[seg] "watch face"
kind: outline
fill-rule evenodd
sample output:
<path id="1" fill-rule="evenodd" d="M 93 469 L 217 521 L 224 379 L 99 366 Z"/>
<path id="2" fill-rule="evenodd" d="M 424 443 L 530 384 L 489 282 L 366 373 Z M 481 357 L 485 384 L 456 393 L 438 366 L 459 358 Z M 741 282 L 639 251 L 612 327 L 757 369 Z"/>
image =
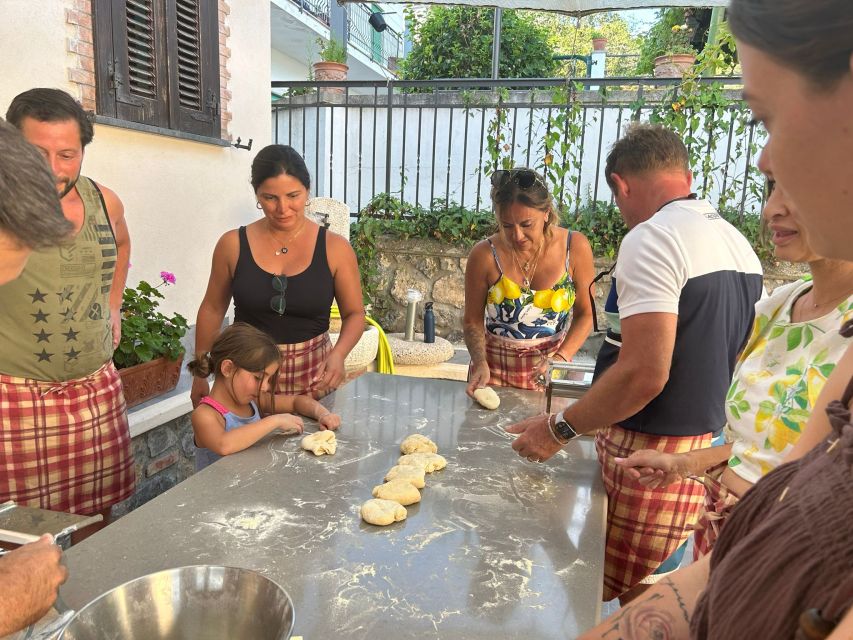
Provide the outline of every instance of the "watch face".
<path id="1" fill-rule="evenodd" d="M 572 438 L 576 436 L 577 434 L 570 424 L 564 421 L 557 421 L 555 425 L 555 429 L 560 437 L 567 440 Z"/>

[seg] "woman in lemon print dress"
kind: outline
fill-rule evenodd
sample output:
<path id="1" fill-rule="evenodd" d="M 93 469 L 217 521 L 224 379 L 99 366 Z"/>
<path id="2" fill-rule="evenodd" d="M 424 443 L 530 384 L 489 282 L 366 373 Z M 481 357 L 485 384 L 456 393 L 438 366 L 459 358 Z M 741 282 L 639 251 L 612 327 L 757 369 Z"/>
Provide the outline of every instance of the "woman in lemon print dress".
<path id="1" fill-rule="evenodd" d="M 498 232 L 477 244 L 472 250 L 467 261 L 465 283 L 464 335 L 471 359 L 468 394 L 488 384 L 542 390 L 548 358 L 570 361 L 589 335 L 592 325 L 592 310 L 588 292 L 594 270 L 591 246 L 583 234 L 558 227 L 553 201 L 542 177 L 530 168 L 516 168 L 510 171 L 498 170 L 492 176 L 491 196 L 498 225 Z"/>
<path id="2" fill-rule="evenodd" d="M 853 318 L 853 263 L 821 258 L 814 253 L 805 232 L 792 215 L 792 208 L 783 189 L 777 186 L 768 199 L 763 214 L 778 259 L 809 264 L 812 278 L 777 287 L 770 296 L 756 303 L 756 315 L 752 333 L 740 356 L 726 400 L 728 444 L 681 454 L 670 454 L 647 450 L 637 451 L 622 462 L 628 472 L 643 484 L 659 486 L 690 476 L 703 477 L 707 490 L 705 512 L 696 530 L 695 547 L 697 556 L 710 550 L 728 513 L 741 496 L 764 475 L 779 466 L 797 442 L 826 380 L 851 342 L 837 332 L 845 321 Z"/>

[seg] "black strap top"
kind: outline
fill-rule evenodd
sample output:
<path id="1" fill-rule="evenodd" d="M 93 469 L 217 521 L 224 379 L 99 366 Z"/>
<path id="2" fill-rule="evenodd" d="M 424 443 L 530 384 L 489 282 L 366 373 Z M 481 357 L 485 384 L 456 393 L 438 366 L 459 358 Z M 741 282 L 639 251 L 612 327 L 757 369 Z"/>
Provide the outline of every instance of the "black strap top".
<path id="1" fill-rule="evenodd" d="M 232 292 L 235 308 L 235 320 L 245 322 L 265 332 L 273 338 L 277 344 L 294 344 L 309 340 L 328 331 L 331 305 L 334 298 L 334 281 L 328 262 L 326 250 L 326 229 L 320 227 L 311 262 L 303 272 L 286 277 L 286 287 L 283 292 L 286 303 L 284 313 L 280 315 L 271 306 L 272 297 L 283 294 L 273 286 L 274 274 L 262 270 L 253 259 L 245 227 L 239 227 L 240 250 L 232 284 Z"/>

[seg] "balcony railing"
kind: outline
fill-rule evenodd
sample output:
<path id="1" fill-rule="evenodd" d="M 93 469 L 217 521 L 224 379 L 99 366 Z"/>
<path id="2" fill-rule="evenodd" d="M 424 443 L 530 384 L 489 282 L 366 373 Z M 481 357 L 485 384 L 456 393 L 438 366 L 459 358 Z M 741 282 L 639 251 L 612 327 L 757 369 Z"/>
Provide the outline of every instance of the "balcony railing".
<path id="1" fill-rule="evenodd" d="M 381 33 L 375 31 L 369 24 L 369 19 L 372 11 L 362 4 L 349 4 L 348 9 L 348 44 L 356 48 L 374 62 L 386 68 L 393 68 L 394 60 L 402 55 L 402 37 L 390 26 Z M 301 11 L 314 17 L 327 27 L 330 23 L 329 13 L 330 9 L 330 0 L 291 0 Z"/>

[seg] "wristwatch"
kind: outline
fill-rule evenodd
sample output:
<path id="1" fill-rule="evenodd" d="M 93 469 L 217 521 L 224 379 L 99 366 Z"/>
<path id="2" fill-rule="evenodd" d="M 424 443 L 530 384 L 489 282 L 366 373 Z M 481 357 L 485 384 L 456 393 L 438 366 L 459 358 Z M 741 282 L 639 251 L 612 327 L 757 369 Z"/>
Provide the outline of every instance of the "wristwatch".
<path id="1" fill-rule="evenodd" d="M 561 445 L 565 445 L 571 440 L 579 435 L 572 425 L 565 420 L 564 415 L 564 411 L 555 415 L 553 423 L 549 422 L 549 427 L 553 435 Z"/>

